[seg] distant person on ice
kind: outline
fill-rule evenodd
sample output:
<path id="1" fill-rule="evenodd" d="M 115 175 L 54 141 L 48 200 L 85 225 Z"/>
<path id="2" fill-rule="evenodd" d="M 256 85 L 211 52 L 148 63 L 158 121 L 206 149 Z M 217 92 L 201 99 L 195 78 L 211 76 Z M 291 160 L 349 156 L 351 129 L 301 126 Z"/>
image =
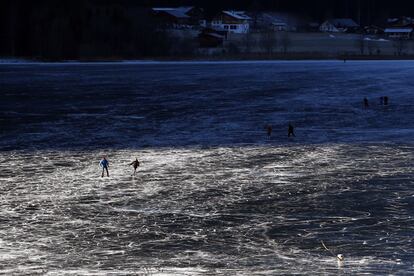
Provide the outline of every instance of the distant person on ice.
<path id="1" fill-rule="evenodd" d="M 131 163 L 130 162 L 130 166 L 132 165 L 134 169 L 134 171 L 133 175 L 137 174 L 136 173 L 136 171 L 138 167 L 140 164 L 137 158 L 136 159 L 136 160 Z"/>
<path id="2" fill-rule="evenodd" d="M 109 177 L 108 166 L 109 168 L 109 162 L 104 156 L 103 158 L 100 162 L 99 164 L 102 169 L 102 177 L 104 177 L 104 173 L 106 169 L 107 177 Z"/>
<path id="3" fill-rule="evenodd" d="M 364 105 L 364 107 L 367 108 L 369 107 L 369 103 L 367 98 L 366 97 L 363 99 Z"/>
<path id="4" fill-rule="evenodd" d="M 387 106 L 389 102 L 389 98 L 386 96 L 384 96 L 384 105 Z"/>
<path id="5" fill-rule="evenodd" d="M 289 123 L 288 130 L 288 137 L 292 136 L 295 137 L 294 131 L 294 127 Z"/>
<path id="6" fill-rule="evenodd" d="M 380 105 L 384 105 L 384 97 L 381 96 L 380 99 Z"/>
<path id="7" fill-rule="evenodd" d="M 267 135 L 270 140 L 272 133 L 272 124 L 271 126 L 270 124 L 266 126 L 267 134 Z"/>

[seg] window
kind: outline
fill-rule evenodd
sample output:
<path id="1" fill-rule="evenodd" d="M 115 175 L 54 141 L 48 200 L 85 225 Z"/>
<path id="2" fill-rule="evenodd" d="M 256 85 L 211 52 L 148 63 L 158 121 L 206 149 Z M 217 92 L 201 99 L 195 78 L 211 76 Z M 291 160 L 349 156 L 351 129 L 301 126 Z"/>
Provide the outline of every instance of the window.
<path id="1" fill-rule="evenodd" d="M 231 29 L 233 30 L 237 29 L 237 26 L 235 25 L 231 25 L 230 28 Z"/>
<path id="2" fill-rule="evenodd" d="M 228 25 L 224 25 L 224 29 L 227 30 L 229 29 L 229 26 Z"/>

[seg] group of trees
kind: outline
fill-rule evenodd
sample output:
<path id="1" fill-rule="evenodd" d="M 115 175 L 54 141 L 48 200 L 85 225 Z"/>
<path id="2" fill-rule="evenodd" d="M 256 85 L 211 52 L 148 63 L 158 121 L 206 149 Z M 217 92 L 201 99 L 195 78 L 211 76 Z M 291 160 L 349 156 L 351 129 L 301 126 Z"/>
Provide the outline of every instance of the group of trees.
<path id="1" fill-rule="evenodd" d="M 268 55 L 272 55 L 280 49 L 280 52 L 286 55 L 292 43 L 290 36 L 288 32 L 284 32 L 276 33 L 272 30 L 268 30 L 262 34 L 260 42 L 260 46 Z"/>
<path id="2" fill-rule="evenodd" d="M 381 55 L 382 53 L 381 49 L 382 47 L 381 43 L 383 43 L 370 38 L 364 35 L 360 35 L 356 40 L 356 44 L 355 45 L 358 50 L 360 55 Z M 397 39 L 392 41 L 392 45 L 391 45 L 394 51 L 394 55 L 399 56 L 406 54 L 406 53 L 407 48 L 408 50 L 409 40 L 401 38 L 402 39 Z"/>
<path id="3" fill-rule="evenodd" d="M 277 54 L 287 54 L 289 50 L 292 45 L 292 41 L 289 32 L 276 32 L 269 29 L 255 35 L 250 33 L 245 34 L 240 44 L 243 48 L 245 53 L 250 53 L 259 52 L 264 53 L 270 56 Z"/>
<path id="4" fill-rule="evenodd" d="M 167 34 L 150 15 L 147 9 L 137 6 L 131 6 L 127 7 L 116 3 L 99 3 L 91 1 L 74 0 L 70 1 L 56 1 L 52 0 L 32 1 L 13 0 L 0 2 L 1 20 L 0 36 L 2 40 L 0 51 L 1 56 L 29 57 L 45 59 L 71 59 L 116 58 L 136 58 L 148 56 L 159 56 L 169 54 L 170 46 L 170 39 Z"/>

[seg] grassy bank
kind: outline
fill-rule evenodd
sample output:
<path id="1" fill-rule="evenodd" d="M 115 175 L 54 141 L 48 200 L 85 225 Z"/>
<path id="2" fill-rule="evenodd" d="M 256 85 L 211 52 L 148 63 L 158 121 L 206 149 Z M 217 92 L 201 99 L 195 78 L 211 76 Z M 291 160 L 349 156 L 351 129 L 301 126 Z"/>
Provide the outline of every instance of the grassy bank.
<path id="1" fill-rule="evenodd" d="M 63 62 L 67 61 L 90 62 L 113 62 L 137 60 L 176 61 L 197 61 L 274 60 L 398 60 L 414 60 L 414 41 L 410 40 L 404 41 L 395 41 L 389 40 L 384 37 L 362 36 L 357 34 L 311 33 L 283 32 L 277 33 L 269 40 L 264 33 L 236 34 L 230 34 L 222 47 L 214 48 L 199 48 L 195 37 L 196 33 L 180 32 L 176 30 L 177 35 L 181 35 L 180 39 L 189 42 L 177 51 L 160 56 L 146 56 L 138 55 L 134 56 L 110 55 L 82 56 L 74 60 L 69 60 L 65 57 L 46 58 L 42 57 L 17 57 L 19 59 L 37 62 Z M 11 60 L 16 59 L 16 57 L 6 57 Z"/>

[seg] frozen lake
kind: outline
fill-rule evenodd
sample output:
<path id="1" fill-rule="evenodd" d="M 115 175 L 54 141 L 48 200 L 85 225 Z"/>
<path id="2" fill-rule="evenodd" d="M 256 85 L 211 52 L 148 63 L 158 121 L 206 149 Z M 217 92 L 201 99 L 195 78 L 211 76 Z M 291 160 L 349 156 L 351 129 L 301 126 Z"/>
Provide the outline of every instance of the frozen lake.
<path id="1" fill-rule="evenodd" d="M 414 143 L 414 62 L 328 62 L 132 63 L 82 64 L 0 64 L 0 220 L 0 274 L 96 275 L 147 275 L 199 275 L 356 274 L 381 275 L 414 273 Z M 110 161 L 110 178 L 101 178 L 98 163 L 104 154 Z M 128 165 L 136 156 L 142 162 L 137 176 L 131 177 L 132 169 Z M 334 254 L 343 254 L 346 260 L 340 264 L 322 245 L 322 240 Z M 296 138 L 287 139 L 287 123 L 296 126 Z M 267 140 L 265 124 L 273 124 L 273 137 Z M 380 106 L 379 99 L 382 95 L 390 98 L 390 106 Z M 361 103 L 364 96 L 369 99 L 370 107 L 366 110 Z"/>

